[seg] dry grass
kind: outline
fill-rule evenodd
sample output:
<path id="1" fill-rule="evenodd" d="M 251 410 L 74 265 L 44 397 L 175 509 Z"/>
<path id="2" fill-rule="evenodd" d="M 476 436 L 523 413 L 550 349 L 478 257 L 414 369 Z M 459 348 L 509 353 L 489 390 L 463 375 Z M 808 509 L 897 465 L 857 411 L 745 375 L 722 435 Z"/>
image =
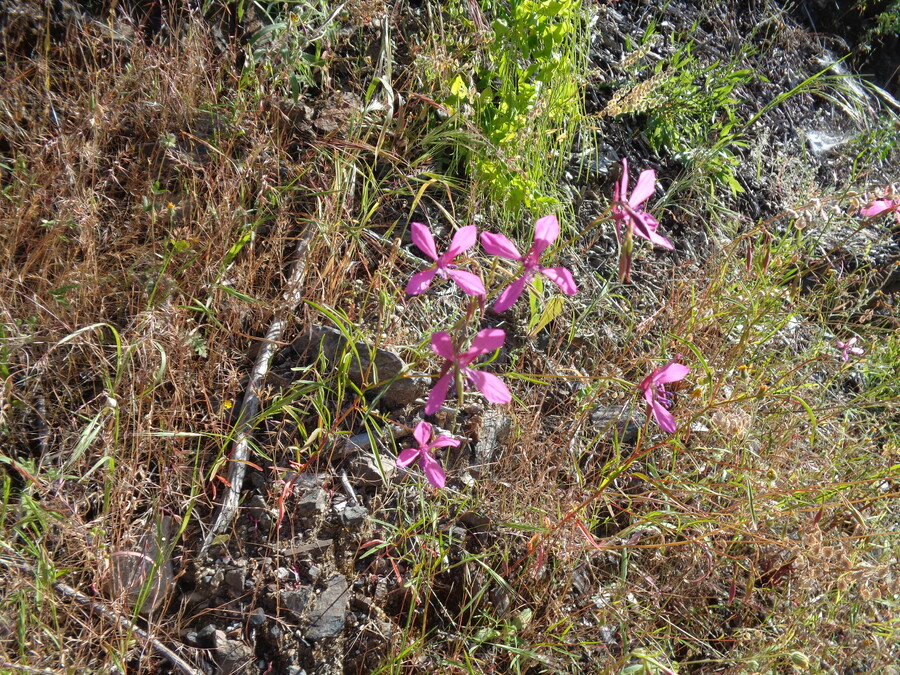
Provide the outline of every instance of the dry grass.
<path id="1" fill-rule="evenodd" d="M 378 97 L 365 98 L 377 56 L 360 45 L 372 45 L 379 23 L 360 16 L 390 17 L 397 35 L 404 24 L 377 3 L 363 3 L 351 30 L 330 37 L 316 85 L 335 124 L 328 131 L 283 102 L 283 83 L 262 65 L 238 67 L 240 48 L 221 46 L 207 21 L 165 13 L 166 39 L 143 39 L 138 26 L 97 22 L 68 26 L 48 14 L 15 19 L 33 30 L 6 28 L 0 90 L 0 667 L 34 672 L 157 672 L 161 666 L 129 631 L 112 627 L 52 591 L 57 578 L 128 614 L 126 605 L 101 597 L 112 551 L 134 551 L 167 516 L 175 577 L 186 591 L 194 554 L 225 487 L 223 479 L 240 396 L 259 340 L 278 311 L 289 258 L 304 228 L 316 228 L 299 327 L 322 316 L 321 307 L 343 315 L 359 335 L 398 352 L 420 371 L 436 370 L 426 336 L 458 318 L 458 297 L 402 298 L 402 288 L 415 270 L 393 241 L 404 236 L 406 220 L 465 224 L 477 215 L 492 214 L 481 187 L 442 173 L 442 148 L 467 139 L 436 120 L 424 74 L 404 73 L 398 110 L 360 109 Z M 517 399 L 501 412 L 511 425 L 479 480 L 465 482 L 466 462 L 447 453 L 449 488 L 432 492 L 415 475 L 379 490 L 373 500 L 373 537 L 382 543 L 357 550 L 355 541 L 335 564 L 375 598 L 391 636 L 353 663 L 360 672 L 885 672 L 897 662 L 897 315 L 883 270 L 846 270 L 784 216 L 675 264 L 643 249 L 635 265 L 635 287 L 608 283 L 590 266 L 586 243 L 578 238 L 561 259 L 573 267 L 582 292 L 536 337 L 526 331 L 527 310 L 502 321 L 511 339 L 496 363 Z M 637 401 L 634 386 L 653 368 L 679 353 L 693 367 L 675 406 L 680 432 L 665 437 L 651 424 L 634 444 L 590 423 L 591 411 Z M 382 421 L 361 399 L 331 410 L 333 395 L 296 401 L 302 439 L 321 433 L 311 448 Z M 196 611 L 185 592 L 140 622 L 163 643 L 180 644 L 208 610 Z M 251 461 L 282 466 L 311 459 L 277 436 Z M 849 194 L 821 191 L 824 200 L 845 209 L 825 225 L 855 229 Z M 845 365 L 833 342 L 857 334 L 868 352 Z M 483 411 L 438 421 L 474 439 Z M 873 223 L 873 245 L 884 244 L 889 234 Z M 323 451 L 316 469 L 338 477 Z M 340 90 L 366 103 L 341 107 Z M 709 213 L 701 203 L 684 204 L 684 212 Z M 26 561 L 33 576 L 2 561 Z M 485 215 L 484 230 L 506 214 Z"/>

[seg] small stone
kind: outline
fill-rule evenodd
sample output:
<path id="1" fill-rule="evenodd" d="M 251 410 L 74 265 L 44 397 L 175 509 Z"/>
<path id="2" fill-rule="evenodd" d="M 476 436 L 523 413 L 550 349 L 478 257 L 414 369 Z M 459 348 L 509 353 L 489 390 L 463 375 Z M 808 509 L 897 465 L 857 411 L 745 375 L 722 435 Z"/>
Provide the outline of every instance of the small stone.
<path id="1" fill-rule="evenodd" d="M 475 456 L 473 464 L 469 467 L 469 471 L 477 477 L 486 471 L 490 471 L 489 467 L 497 458 L 498 454 L 510 435 L 512 424 L 510 417 L 492 408 L 488 408 L 483 413 L 478 433 L 478 438 L 474 451 Z"/>
<path id="2" fill-rule="evenodd" d="M 610 434 L 618 433 L 620 442 L 629 443 L 634 443 L 637 439 L 640 429 L 644 426 L 646 418 L 642 412 L 635 410 L 633 406 L 602 406 L 595 409 L 591 414 L 591 423 L 598 432 Z"/>
<path id="3" fill-rule="evenodd" d="M 243 593 L 246 577 L 246 571 L 240 568 L 227 570 L 224 575 L 224 582 L 227 588 L 234 593 L 238 594 Z"/>
<path id="4" fill-rule="evenodd" d="M 292 571 L 287 568 L 283 567 L 278 567 L 274 572 L 274 576 L 280 581 L 285 581 L 292 577 L 293 575 Z"/>
<path id="5" fill-rule="evenodd" d="M 165 517 L 151 531 L 146 533 L 139 545 L 130 550 L 115 551 L 110 555 L 108 573 L 102 585 L 102 590 L 107 597 L 123 600 L 133 610 L 140 601 L 139 613 L 145 617 L 160 606 L 173 585 L 173 572 L 169 556 L 170 548 L 168 543 L 172 528 L 170 518 Z"/>
<path id="6" fill-rule="evenodd" d="M 258 607 L 251 612 L 249 619 L 249 623 L 251 627 L 257 628 L 263 625 L 267 619 L 264 609 L 262 607 Z"/>
<path id="7" fill-rule="evenodd" d="M 346 613 L 349 600 L 349 587 L 345 576 L 338 574 L 327 581 L 327 586 L 315 599 L 312 610 L 309 615 L 310 625 L 305 634 L 305 638 L 313 641 L 337 636 L 344 630 L 346 619 Z"/>
<path id="8" fill-rule="evenodd" d="M 349 461 L 349 470 L 358 485 L 365 487 L 378 487 L 390 483 L 396 471 L 396 463 L 384 453 L 380 453 L 377 460 L 373 452 L 369 451 L 362 454 L 356 455 Z"/>
<path id="9" fill-rule="evenodd" d="M 299 620 L 303 615 L 310 603 L 312 592 L 310 588 L 306 587 L 282 591 L 280 596 L 281 606 L 293 615 Z"/>
<path id="10" fill-rule="evenodd" d="M 328 506 L 328 496 L 325 490 L 320 487 L 316 487 L 303 494 L 299 499 L 296 506 L 296 513 L 302 517 L 312 517 L 324 514 L 327 510 Z"/>
<path id="11" fill-rule="evenodd" d="M 228 639 L 225 631 L 217 630 L 215 636 L 215 644 L 213 655 L 215 661 L 219 668 L 219 672 L 225 675 L 234 675 L 242 671 L 246 665 L 252 662 L 254 655 L 254 651 L 249 645 L 242 641 Z"/>
<path id="12" fill-rule="evenodd" d="M 366 508 L 362 506 L 349 506 L 341 512 L 340 517 L 343 524 L 348 527 L 356 527 L 362 524 L 368 516 L 368 512 Z"/>

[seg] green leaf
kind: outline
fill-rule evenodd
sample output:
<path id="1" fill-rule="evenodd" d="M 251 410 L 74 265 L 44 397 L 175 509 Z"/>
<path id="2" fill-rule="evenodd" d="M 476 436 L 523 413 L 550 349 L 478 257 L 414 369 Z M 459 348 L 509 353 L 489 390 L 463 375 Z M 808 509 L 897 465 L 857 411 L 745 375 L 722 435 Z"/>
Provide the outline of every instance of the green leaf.
<path id="1" fill-rule="evenodd" d="M 546 304 L 544 309 L 534 327 L 529 333 L 529 337 L 535 336 L 538 332 L 544 328 L 561 313 L 565 305 L 565 299 L 561 296 L 553 296 Z"/>

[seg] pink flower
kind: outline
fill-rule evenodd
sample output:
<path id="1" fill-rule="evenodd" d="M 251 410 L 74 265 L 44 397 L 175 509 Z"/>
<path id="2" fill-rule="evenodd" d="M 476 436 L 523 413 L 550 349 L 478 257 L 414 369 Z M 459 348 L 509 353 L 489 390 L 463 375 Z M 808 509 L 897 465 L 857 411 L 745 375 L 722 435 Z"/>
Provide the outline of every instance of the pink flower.
<path id="1" fill-rule="evenodd" d="M 641 382 L 640 387 L 643 391 L 650 410 L 660 427 L 668 433 L 673 433 L 677 430 L 674 418 L 668 409 L 671 405 L 671 399 L 663 385 L 684 379 L 691 370 L 686 366 L 673 361 L 661 368 L 655 370 Z"/>
<path id="2" fill-rule="evenodd" d="M 658 221 L 651 215 L 643 211 L 641 205 L 648 200 L 655 190 L 655 172 L 649 169 L 642 172 L 630 197 L 628 195 L 628 166 L 627 159 L 623 158 L 622 163 L 623 167 L 621 179 L 615 186 L 613 201 L 613 216 L 618 240 L 622 241 L 622 225 L 631 226 L 635 234 L 667 249 L 674 250 L 673 244 L 656 232 L 659 226 Z"/>
<path id="3" fill-rule="evenodd" d="M 449 248 L 444 254 L 438 255 L 433 237 L 427 226 L 421 223 L 411 223 L 412 240 L 418 248 L 436 263 L 428 269 L 413 275 L 406 288 L 406 294 L 416 295 L 425 291 L 430 285 L 435 275 L 445 279 L 449 277 L 467 294 L 477 296 L 486 294 L 482 280 L 478 276 L 468 271 L 457 269 L 454 264 L 455 258 L 476 244 L 477 230 L 476 226 L 466 226 L 459 229 L 454 235 Z"/>
<path id="4" fill-rule="evenodd" d="M 438 462 L 433 456 L 431 450 L 440 447 L 456 447 L 460 446 L 460 440 L 444 435 L 439 435 L 432 440 L 432 426 L 426 422 L 421 422 L 416 425 L 413 436 L 418 442 L 418 447 L 404 449 L 398 456 L 396 465 L 401 468 L 411 464 L 418 456 L 422 468 L 430 484 L 437 488 L 442 488 L 445 484 L 445 474 Z"/>
<path id="5" fill-rule="evenodd" d="M 495 312 L 503 312 L 514 304 L 525 288 L 538 273 L 542 274 L 553 282 L 568 296 L 577 293 L 577 287 L 569 270 L 563 267 L 546 268 L 538 263 L 543 252 L 559 237 L 559 224 L 555 215 L 548 215 L 536 221 L 533 243 L 526 255 L 522 256 L 514 244 L 502 234 L 488 233 L 481 233 L 482 245 L 490 254 L 521 262 L 523 267 L 519 276 L 499 294 L 494 306 Z"/>
<path id="6" fill-rule="evenodd" d="M 863 348 L 854 346 L 857 342 L 857 338 L 853 337 L 849 341 L 845 342 L 837 341 L 836 346 L 841 352 L 841 359 L 846 363 L 849 359 L 850 354 L 858 356 L 864 355 L 865 351 Z"/>
<path id="7" fill-rule="evenodd" d="M 436 413 L 445 401 L 450 384 L 457 371 L 474 385 L 492 403 L 504 404 L 511 400 L 511 394 L 500 378 L 490 373 L 472 369 L 468 367 L 478 356 L 492 352 L 500 348 L 505 340 L 505 332 L 500 329 L 484 329 L 477 334 L 468 350 L 457 354 L 449 333 L 436 331 L 431 338 L 431 346 L 433 351 L 447 360 L 441 370 L 441 374 L 429 396 L 424 410 L 427 415 Z"/>
<path id="8" fill-rule="evenodd" d="M 898 223 L 900 223 L 900 199 L 892 200 L 883 199 L 874 201 L 870 206 L 861 210 L 861 215 L 868 217 L 873 217 L 884 213 L 893 211 Z"/>

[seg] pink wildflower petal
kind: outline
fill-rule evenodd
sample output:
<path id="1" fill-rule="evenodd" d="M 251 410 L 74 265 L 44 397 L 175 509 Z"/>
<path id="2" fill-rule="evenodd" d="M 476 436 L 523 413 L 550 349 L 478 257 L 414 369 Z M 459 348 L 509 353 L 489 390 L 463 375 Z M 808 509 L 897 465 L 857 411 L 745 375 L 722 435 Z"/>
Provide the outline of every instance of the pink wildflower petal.
<path id="1" fill-rule="evenodd" d="M 501 234 L 485 232 L 481 234 L 481 241 L 484 248 L 489 254 L 513 260 L 522 260 L 522 256 L 513 242 Z"/>
<path id="2" fill-rule="evenodd" d="M 503 404 L 510 402 L 512 397 L 508 389 L 501 379 L 493 374 L 481 371 L 469 369 L 465 369 L 464 373 L 475 385 L 478 390 L 484 395 L 486 399 L 492 403 Z"/>
<path id="3" fill-rule="evenodd" d="M 563 267 L 554 267 L 552 268 L 544 268 L 541 273 L 552 281 L 561 289 L 564 294 L 571 296 L 577 292 L 577 287 L 570 271 Z"/>
<path id="4" fill-rule="evenodd" d="M 526 276 L 521 276 L 515 280 L 499 294 L 493 308 L 495 312 L 503 312 L 510 308 L 518 299 L 528 282 Z"/>
<path id="5" fill-rule="evenodd" d="M 893 210 L 900 206 L 900 202 L 896 203 L 890 200 L 877 200 L 868 207 L 861 210 L 861 214 L 868 217 L 871 217 L 879 215 L 887 211 Z"/>
<path id="6" fill-rule="evenodd" d="M 427 479 L 431 485 L 437 488 L 443 488 L 445 484 L 445 475 L 443 470 L 437 460 L 427 452 L 423 452 L 421 456 L 421 465 Z"/>
<path id="7" fill-rule="evenodd" d="M 653 414 L 658 424 L 662 430 L 668 433 L 674 433 L 677 427 L 673 416 L 658 399 L 654 398 L 651 408 Z"/>
<path id="8" fill-rule="evenodd" d="M 417 448 L 407 448 L 400 453 L 396 461 L 396 466 L 403 468 L 410 464 L 420 454 L 420 450 Z"/>
<path id="9" fill-rule="evenodd" d="M 446 399 L 449 387 L 454 375 L 453 371 L 451 371 L 439 378 L 429 395 L 424 410 L 425 414 L 430 415 L 436 413 L 441 407 Z"/>
<path id="10" fill-rule="evenodd" d="M 651 236 L 647 239 L 653 244 L 669 250 L 674 250 L 674 245 L 667 239 L 661 235 L 656 232 L 655 230 L 651 230 Z"/>
<path id="11" fill-rule="evenodd" d="M 538 256 L 558 238 L 559 234 L 559 224 L 556 216 L 551 214 L 538 219 L 535 224 L 535 229 L 533 243 L 531 250 Z"/>
<path id="12" fill-rule="evenodd" d="M 428 446 L 432 448 L 443 447 L 458 447 L 461 442 L 460 440 L 446 435 L 438 435 Z"/>
<path id="13" fill-rule="evenodd" d="M 502 347 L 505 337 L 505 332 L 501 329 L 484 329 L 476 335 L 471 344 L 471 347 L 464 353 L 459 355 L 458 361 L 460 365 L 464 366 L 469 364 L 478 356 L 492 352 Z"/>
<path id="14" fill-rule="evenodd" d="M 645 212 L 637 212 L 632 214 L 632 221 L 634 225 L 634 233 L 639 236 L 646 239 L 652 243 L 661 246 L 670 250 L 674 250 L 674 245 L 668 240 L 657 232 L 659 225 L 658 221 L 652 215 Z"/>
<path id="15" fill-rule="evenodd" d="M 428 227 L 421 223 L 415 222 L 410 225 L 413 243 L 424 253 L 435 261 L 439 260 L 434 239 Z"/>
<path id="16" fill-rule="evenodd" d="M 431 439 L 432 431 L 431 425 L 428 423 L 423 421 L 418 423 L 415 428 L 413 434 L 420 447 L 427 446 Z"/>
<path id="17" fill-rule="evenodd" d="M 417 273 L 412 276 L 406 287 L 406 293 L 409 295 L 417 295 L 427 290 L 437 272 L 436 268 L 433 267 Z"/>
<path id="18" fill-rule="evenodd" d="M 477 227 L 472 225 L 460 228 L 454 235 L 449 248 L 444 255 L 446 260 L 450 261 L 473 246 L 477 240 Z"/>
<path id="19" fill-rule="evenodd" d="M 450 336 L 447 332 L 441 331 L 432 334 L 431 339 L 431 348 L 436 354 L 448 360 L 453 361 L 456 357 L 455 349 Z"/>
<path id="20" fill-rule="evenodd" d="M 690 370 L 688 366 L 672 362 L 652 374 L 652 382 L 659 384 L 670 383 L 684 379 L 688 374 Z"/>
<path id="21" fill-rule="evenodd" d="M 651 169 L 646 169 L 640 175 L 638 181 L 631 195 L 628 200 L 628 204 L 633 208 L 636 208 L 652 196 L 655 189 L 656 176 L 655 171 Z"/>
<path id="22" fill-rule="evenodd" d="M 481 296 L 487 294 L 482 281 L 476 274 L 464 270 L 454 269 L 448 269 L 447 273 L 466 294 L 474 296 Z"/>

